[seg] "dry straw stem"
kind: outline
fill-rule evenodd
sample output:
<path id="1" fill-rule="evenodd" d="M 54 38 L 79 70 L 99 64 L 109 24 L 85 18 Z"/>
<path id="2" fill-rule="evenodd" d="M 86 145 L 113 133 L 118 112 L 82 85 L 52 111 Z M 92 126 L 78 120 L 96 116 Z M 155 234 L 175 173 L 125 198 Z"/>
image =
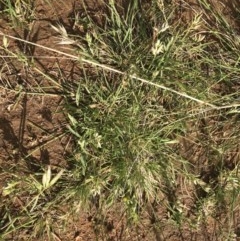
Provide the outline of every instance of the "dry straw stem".
<path id="1" fill-rule="evenodd" d="M 62 94 L 57 93 L 43 92 L 28 91 L 20 90 L 21 91 L 12 89 L 2 86 L 0 86 L 0 88 L 5 89 L 3 90 L 19 94 L 26 95 L 24 94 L 29 95 L 42 95 L 42 96 L 46 95 L 54 97 L 58 97 Z"/>
<path id="2" fill-rule="evenodd" d="M 16 37 L 9 35 L 5 34 L 2 32 L 0 32 L 0 35 L 6 37 L 23 42 L 27 44 L 28 44 L 53 52 L 63 55 L 72 59 L 79 60 L 90 65 L 102 68 L 102 69 L 122 75 L 126 75 L 128 74 L 112 67 L 83 58 L 58 50 L 35 43 Z M 216 110 L 227 109 L 231 108 L 238 107 L 240 106 L 240 102 L 239 104 L 235 104 L 222 106 L 217 106 L 208 102 L 203 101 L 196 98 L 185 93 L 180 92 L 168 87 L 155 83 L 152 82 L 148 80 L 137 76 L 133 74 L 131 75 L 127 75 L 131 78 L 139 81 L 146 84 L 151 85 L 164 90 L 171 92 L 175 94 L 191 100 L 202 105 L 208 106 L 211 107 L 211 110 Z"/>

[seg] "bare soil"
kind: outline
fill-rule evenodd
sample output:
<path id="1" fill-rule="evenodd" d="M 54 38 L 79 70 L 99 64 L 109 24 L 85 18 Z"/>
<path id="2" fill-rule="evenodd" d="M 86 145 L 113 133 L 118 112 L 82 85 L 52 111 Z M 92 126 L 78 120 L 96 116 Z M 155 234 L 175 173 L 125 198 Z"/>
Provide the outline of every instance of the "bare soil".
<path id="1" fill-rule="evenodd" d="M 66 120 L 61 105 L 63 101 L 58 88 L 53 87 L 53 83 L 42 76 L 35 68 L 51 76 L 58 84 L 65 84 L 78 81 L 81 70 L 75 61 L 66 59 L 58 55 L 42 49 L 27 46 L 17 41 L 9 40 L 11 48 L 21 50 L 34 57 L 36 67 L 26 66 L 11 58 L 1 58 L 1 75 L 0 83 L 5 88 L 0 88 L 0 175 L 2 175 L 2 170 L 14 168 L 17 162 L 19 169 L 26 167 L 31 171 L 39 171 L 39 168 L 50 164 L 55 168 L 67 166 L 66 158 L 71 150 L 71 137 L 62 133 L 66 126 Z M 55 224 L 56 229 L 51 232 L 55 241 L 79 241 L 102 240 L 116 241 L 121 240 L 128 241 L 142 240 L 151 241 L 208 240 L 215 241 L 219 240 L 219 235 L 228 221 L 228 217 L 221 217 L 221 211 L 216 219 L 208 216 L 197 231 L 191 223 L 185 223 L 178 227 L 169 220 L 169 212 L 165 205 L 164 199 L 162 207 L 156 206 L 154 212 L 150 209 L 142 214 L 142 218 L 139 224 L 128 228 L 125 218 L 120 210 L 114 210 L 106 216 L 105 220 L 101 220 L 98 216 L 98 211 L 93 209 L 92 213 L 86 213 L 81 211 L 65 221 L 65 225 Z M 52 0 L 50 6 L 41 0 L 34 0 L 35 16 L 31 29 L 15 31 L 10 27 L 7 18 L 1 17 L 0 22 L 0 31 L 18 37 L 46 46 L 65 51 L 64 47 L 57 45 L 57 33 L 51 28 L 51 24 L 63 24 L 68 32 L 77 34 L 79 30 L 74 25 L 74 14 L 82 11 L 81 0 Z M 200 133 L 193 123 L 189 123 L 189 135 L 181 140 L 182 156 L 192 161 L 196 167 L 196 173 L 200 173 L 205 183 L 216 177 L 217 173 L 206 166 L 210 167 L 205 148 L 195 143 L 200 138 L 205 138 L 214 142 L 216 137 L 230 138 L 233 126 L 229 126 L 228 121 L 217 129 L 215 126 L 218 120 L 212 120 L 202 119 L 202 126 L 208 124 L 213 131 Z M 184 193 L 180 187 L 175 193 L 184 203 L 190 219 L 195 220 L 194 211 L 195 201 L 189 193 L 193 192 L 194 187 L 188 186 Z M 240 145 L 236 143 L 236 148 L 230 152 L 226 154 L 225 166 L 231 170 L 240 162 Z M 217 7 L 228 15 L 237 27 L 234 15 L 235 11 L 234 7 L 237 1 L 226 1 L 214 1 Z M 101 1 L 88 0 L 88 9 L 98 18 L 103 10 Z M 29 91 L 38 91 L 40 85 L 46 87 L 46 91 L 52 95 L 42 95 L 34 94 L 30 95 L 18 94 L 18 89 L 22 88 Z M 240 212 L 239 210 L 234 213 L 236 241 L 240 239 Z M 27 240 L 27 233 L 18 233 L 7 240 Z M 6 184 L 7 176 L 1 176 L 0 181 L 0 191 Z M 8 91 L 8 83 L 15 91 Z M 48 240 L 48 237 L 42 237 L 38 240 Z M 205 195 L 202 189 L 198 195 Z M 177 2 L 182 8 L 182 0 Z M 238 120 L 232 120 L 233 125 Z M 70 49 L 66 50 L 71 53 Z M 123 4 L 127 4 L 126 0 Z"/>

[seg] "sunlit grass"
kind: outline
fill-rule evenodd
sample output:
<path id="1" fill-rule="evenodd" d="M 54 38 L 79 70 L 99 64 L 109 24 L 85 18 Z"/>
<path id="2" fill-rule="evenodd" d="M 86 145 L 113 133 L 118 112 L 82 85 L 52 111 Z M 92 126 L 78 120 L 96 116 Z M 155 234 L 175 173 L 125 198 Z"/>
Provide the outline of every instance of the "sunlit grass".
<path id="1" fill-rule="evenodd" d="M 219 240 L 231 240 L 236 236 L 233 215 L 239 208 L 239 175 L 238 170 L 239 154 L 238 145 L 240 135 L 239 120 L 239 36 L 234 28 L 223 15 L 208 2 L 199 0 L 201 11 L 188 6 L 193 15 L 187 22 L 176 21 L 177 7 L 157 0 L 145 6 L 134 0 L 125 11 L 111 0 L 102 13 L 103 22 L 98 22 L 89 14 L 86 6 L 82 16 L 76 15 L 75 25 L 84 30 L 81 36 L 71 34 L 61 25 L 52 26 L 59 34 L 59 44 L 70 45 L 75 49 L 75 56 L 66 52 L 66 56 L 78 61 L 82 71 L 78 79 L 70 83 L 66 81 L 61 84 L 53 78 L 44 73 L 33 63 L 28 67 L 43 77 L 47 78 L 54 93 L 47 87 L 41 86 L 18 89 L 6 81 L 2 81 L 4 90 L 14 92 L 18 95 L 61 95 L 64 99 L 63 112 L 68 122 L 64 127 L 65 134 L 72 136 L 73 153 L 67 158 L 67 165 L 53 172 L 49 167 L 41 167 L 37 173 L 28 173 L 23 177 L 16 171 L 1 170 L 11 178 L 3 190 L 4 202 L 0 205 L 3 212 L 1 228 L 3 238 L 18 230 L 34 229 L 29 238 L 39 237 L 46 233 L 51 240 L 54 216 L 59 218 L 77 211 L 96 209 L 103 217 L 112 209 L 121 206 L 121 212 L 126 214 L 130 225 L 140 222 L 143 213 L 147 211 L 152 219 L 154 215 L 156 229 L 163 224 L 156 210 L 163 209 L 169 218 L 165 222 L 172 223 L 179 229 L 188 225 L 196 232 L 213 219 L 216 223 L 216 235 Z M 26 52 L 22 59 L 8 47 L 7 40 L 13 38 L 7 35 L 1 50 L 27 65 L 28 59 Z M 17 7 L 6 0 L 4 11 L 14 23 Z M 15 193 L 26 198 L 17 215 L 13 210 Z M 64 214 L 57 207 L 64 204 L 69 205 L 69 212 Z M 47 49 L 54 52 L 63 53 L 55 49 Z M 28 18 L 22 11 L 26 24 Z M 191 205 L 185 201 L 191 199 Z M 27 2 L 18 1 L 28 6 Z"/>

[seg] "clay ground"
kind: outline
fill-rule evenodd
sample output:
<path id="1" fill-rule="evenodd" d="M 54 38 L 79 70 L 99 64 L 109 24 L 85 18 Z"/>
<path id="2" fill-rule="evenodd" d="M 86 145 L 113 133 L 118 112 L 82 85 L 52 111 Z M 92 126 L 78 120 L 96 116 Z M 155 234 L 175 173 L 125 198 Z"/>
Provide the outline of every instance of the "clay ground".
<path id="1" fill-rule="evenodd" d="M 65 161 L 72 149 L 72 136 L 64 132 L 67 124 L 66 117 L 62 106 L 64 99 L 60 88 L 39 72 L 50 76 L 61 86 L 71 86 L 71 83 L 77 82 L 81 73 L 81 67 L 76 60 L 69 59 L 56 53 L 52 53 L 34 46 L 30 47 L 16 40 L 9 40 L 9 48 L 23 51 L 30 56 L 39 56 L 34 58 L 35 63 L 34 68 L 20 63 L 17 59 L 1 57 L 0 62 L 1 69 L 0 92 L 0 164 L 1 168 L 0 191 L 5 186 L 10 177 L 6 170 L 13 170 L 17 167 L 19 172 L 27 166 L 29 173 L 38 172 L 41 165 L 50 165 L 54 168 L 63 167 L 69 164 Z M 127 241 L 144 240 L 148 241 L 209 240 L 219 240 L 219 233 L 223 231 L 229 220 L 220 211 L 217 218 L 208 216 L 197 231 L 188 223 L 178 226 L 170 222 L 165 222 L 169 214 L 163 203 L 163 207 L 156 206 L 153 216 L 151 210 L 143 213 L 141 221 L 131 228 L 127 226 L 125 218 L 120 211 L 114 210 L 106 216 L 106 221 L 98 220 L 98 213 L 93 208 L 92 213 L 85 213 L 80 210 L 78 214 L 66 217 L 63 223 L 53 224 L 54 228 L 50 233 L 53 240 L 60 241 L 91 241 L 96 240 Z M 74 50 L 69 47 L 58 45 L 58 34 L 50 25 L 60 24 L 64 25 L 67 31 L 72 34 L 80 34 L 80 29 L 74 25 L 74 14 L 83 12 L 80 0 L 52 0 L 50 5 L 41 0 L 35 0 L 34 5 L 35 12 L 30 31 L 10 27 L 8 20 L 5 16 L 0 17 L 0 31 L 10 35 L 25 39 L 32 42 L 74 54 Z M 194 138 L 205 138 L 206 133 L 194 133 L 194 123 L 189 123 L 191 134 L 182 139 L 182 155 L 197 165 L 202 170 L 203 163 L 207 161 L 205 149 L 197 148 Z M 240 161 L 239 144 L 235 143 L 235 148 L 226 154 L 226 166 L 233 169 Z M 233 219 L 235 236 L 232 240 L 240 240 L 240 210 L 235 210 Z M 99 18 L 103 10 L 99 1 L 88 1 L 88 7 L 90 12 Z M 233 119 L 230 125 L 228 121 L 216 135 L 231 136 L 231 130 L 238 121 Z M 189 219 L 196 219 L 192 211 L 193 200 L 188 198 L 188 193 L 179 193 L 185 201 L 189 214 Z M 5 240 L 27 240 L 30 231 L 17 231 Z M 14 203 L 16 212 L 21 204 L 23 198 L 17 194 Z M 214 126 L 218 121 L 217 117 L 214 119 L 202 121 L 203 129 L 208 121 Z M 205 169 L 202 174 L 207 179 L 213 174 L 213 170 Z M 19 87 L 33 94 L 27 95 L 19 91 Z M 35 238 L 35 240 L 49 240 L 48 236 Z M 40 93 L 43 86 L 48 94 Z M 63 207 L 63 218 L 65 210 L 69 207 Z M 215 3 L 219 8 L 222 4 Z M 228 18 L 234 18 L 230 13 Z M 7 55 L 2 50 L 1 55 Z M 232 11 L 230 6 L 227 11 Z"/>

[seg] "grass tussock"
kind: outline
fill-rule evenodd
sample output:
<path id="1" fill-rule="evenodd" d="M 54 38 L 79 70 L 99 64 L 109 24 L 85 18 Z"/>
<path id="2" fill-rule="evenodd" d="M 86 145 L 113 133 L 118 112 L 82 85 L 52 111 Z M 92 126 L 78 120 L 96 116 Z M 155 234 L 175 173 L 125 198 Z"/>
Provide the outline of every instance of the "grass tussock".
<path id="1" fill-rule="evenodd" d="M 171 224 L 179 230 L 186 227 L 196 233 L 214 220 L 216 230 L 211 232 L 217 240 L 231 240 L 239 234 L 233 217 L 239 211 L 239 139 L 240 135 L 239 120 L 239 77 L 240 35 L 236 26 L 209 1 L 198 0 L 197 8 L 186 3 L 175 4 L 170 1 L 153 1 L 144 3 L 136 0 L 131 1 L 125 8 L 110 0 L 101 13 L 100 22 L 88 12 L 87 4 L 83 6 L 83 12 L 74 16 L 75 32 L 69 33 L 63 25 L 52 26 L 59 36 L 59 44 L 75 49 L 73 55 L 65 51 L 67 57 L 76 58 L 81 69 L 78 80 L 57 82 L 52 76 L 43 74 L 33 62 L 27 66 L 48 80 L 48 84 L 56 90 L 54 94 L 64 97 L 63 112 L 68 122 L 64 126 L 65 134 L 70 134 L 73 148 L 72 154 L 67 157 L 65 166 L 53 170 L 49 167 L 42 166 L 37 172 L 29 172 L 24 166 L 21 171 L 14 166 L 9 170 L 2 168 L 1 172 L 6 183 L 2 192 L 1 213 L 1 237 L 4 238 L 18 231 L 33 230 L 29 237 L 33 239 L 47 233 L 51 240 L 55 223 L 65 219 L 74 213 L 83 209 L 90 211 L 95 208 L 100 216 L 104 216 L 118 206 L 120 213 L 126 214 L 129 224 L 139 223 L 145 211 L 154 220 L 155 230 L 161 230 L 162 225 Z M 21 11 L 10 1 L 3 1 L 4 13 L 15 27 L 15 21 L 21 22 L 17 14 L 21 14 L 24 24 L 27 24 L 34 11 L 29 1 L 17 1 L 22 6 Z M 20 89 L 3 79 L 2 87 L 19 95 L 49 95 L 53 94 L 48 88 L 24 85 Z M 4 37 L 1 51 L 17 58 L 16 62 L 21 61 L 20 57 L 6 44 L 10 37 Z M 167 218 L 162 220 L 158 213 L 162 209 Z M 68 205 L 67 211 L 60 209 L 61 205 Z M 20 205 L 15 208 L 18 197 L 21 197 Z M 28 55 L 23 60 L 28 63 Z"/>

